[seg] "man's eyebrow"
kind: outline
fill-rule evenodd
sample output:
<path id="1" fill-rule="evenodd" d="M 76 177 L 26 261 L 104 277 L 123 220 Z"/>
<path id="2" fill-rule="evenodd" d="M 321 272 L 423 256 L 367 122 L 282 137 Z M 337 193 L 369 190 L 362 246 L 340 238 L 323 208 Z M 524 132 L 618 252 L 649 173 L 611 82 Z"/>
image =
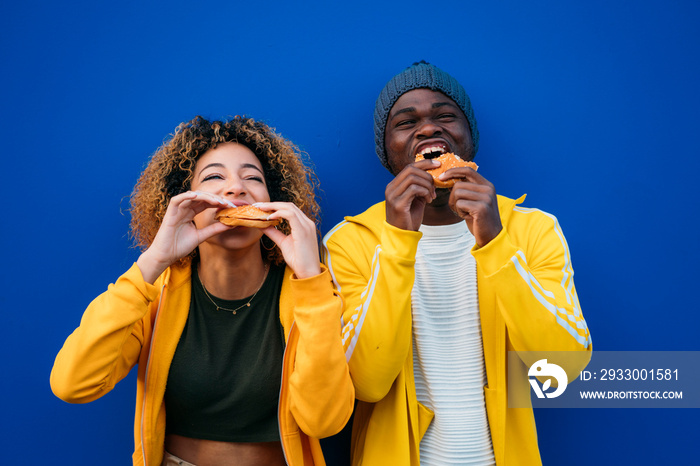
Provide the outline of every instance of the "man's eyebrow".
<path id="1" fill-rule="evenodd" d="M 391 115 L 391 118 L 404 113 L 408 113 L 415 112 L 415 107 L 406 107 L 401 109 L 400 109 L 395 112 Z"/>
<path id="2" fill-rule="evenodd" d="M 452 102 L 435 102 L 432 106 L 432 108 L 449 107 L 451 107 L 458 111 L 459 107 L 456 103 Z"/>
<path id="3" fill-rule="evenodd" d="M 438 108 L 444 106 L 449 106 L 457 108 L 459 107 L 454 103 L 450 102 L 437 102 L 432 104 L 432 108 Z"/>
<path id="4" fill-rule="evenodd" d="M 391 114 L 390 118 L 393 118 L 401 114 L 406 113 L 411 113 L 416 111 L 416 107 L 407 107 L 400 109 Z M 432 104 L 430 107 L 434 109 L 446 106 L 454 107 L 455 109 L 459 108 L 455 103 L 449 102 L 437 102 Z"/>

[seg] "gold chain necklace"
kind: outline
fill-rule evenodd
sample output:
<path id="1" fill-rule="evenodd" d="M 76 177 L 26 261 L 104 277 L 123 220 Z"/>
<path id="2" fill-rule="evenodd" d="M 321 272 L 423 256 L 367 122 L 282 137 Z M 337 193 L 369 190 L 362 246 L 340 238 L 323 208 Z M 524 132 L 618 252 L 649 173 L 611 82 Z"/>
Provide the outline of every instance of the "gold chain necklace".
<path id="1" fill-rule="evenodd" d="M 215 306 L 217 311 L 222 310 L 231 312 L 234 315 L 236 315 L 237 311 L 245 307 L 250 307 L 252 301 L 260 290 L 265 282 L 269 270 L 269 266 L 266 262 L 264 275 L 262 281 L 260 285 L 250 299 L 244 304 L 235 309 L 230 309 L 217 305 L 208 293 L 204 284 L 200 281 L 203 290 L 205 294 L 211 303 Z"/>

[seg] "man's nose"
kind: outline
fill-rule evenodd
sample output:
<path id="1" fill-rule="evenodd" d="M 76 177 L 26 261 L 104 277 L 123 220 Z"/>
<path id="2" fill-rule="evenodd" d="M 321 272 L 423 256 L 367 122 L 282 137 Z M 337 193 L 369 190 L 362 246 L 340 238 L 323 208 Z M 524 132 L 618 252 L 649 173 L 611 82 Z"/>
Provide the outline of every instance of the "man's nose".
<path id="1" fill-rule="evenodd" d="M 431 137 L 438 134 L 441 134 L 442 128 L 430 120 L 426 120 L 419 123 L 419 126 L 415 134 L 420 137 Z"/>

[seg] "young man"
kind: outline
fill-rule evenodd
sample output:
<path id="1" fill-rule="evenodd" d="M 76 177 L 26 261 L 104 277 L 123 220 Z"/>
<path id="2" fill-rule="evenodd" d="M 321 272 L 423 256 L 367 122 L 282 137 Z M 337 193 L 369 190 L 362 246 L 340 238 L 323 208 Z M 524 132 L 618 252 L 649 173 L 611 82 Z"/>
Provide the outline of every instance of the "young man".
<path id="1" fill-rule="evenodd" d="M 449 151 L 471 161 L 478 149 L 479 134 L 470 100 L 462 86 L 451 76 L 433 65 L 420 61 L 395 76 L 379 94 L 374 113 L 376 151 L 383 165 L 396 177 L 387 186 L 384 201 L 334 227 L 324 238 L 325 259 L 345 300 L 343 339 L 358 400 L 353 427 L 353 464 L 372 465 L 472 465 L 541 465 L 532 408 L 508 408 L 508 390 L 521 391 L 529 401 L 529 385 L 508 382 L 515 375 L 527 381 L 527 368 L 536 360 L 522 352 L 523 364 L 508 364 L 508 351 L 557 351 L 578 353 L 577 362 L 564 366 L 571 381 L 590 359 L 591 342 L 574 287 L 567 244 L 554 216 L 518 206 L 521 201 L 498 196 L 492 184 L 472 168 L 452 168 L 440 178 L 458 180 L 452 189 L 436 189 L 427 170 L 440 165 L 429 157 Z M 427 159 L 415 163 L 417 153 L 424 153 Z"/>

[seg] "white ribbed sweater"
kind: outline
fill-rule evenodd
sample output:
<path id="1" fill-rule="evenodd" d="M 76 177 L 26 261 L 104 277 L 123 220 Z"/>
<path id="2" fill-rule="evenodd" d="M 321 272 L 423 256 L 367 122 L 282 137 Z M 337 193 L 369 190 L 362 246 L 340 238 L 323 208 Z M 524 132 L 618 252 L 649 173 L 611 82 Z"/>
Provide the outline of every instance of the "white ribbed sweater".
<path id="1" fill-rule="evenodd" d="M 415 269 L 415 282 L 412 294 L 414 365 L 417 399 L 435 412 L 435 417 L 420 444 L 421 465 L 486 465 L 495 464 L 485 405 L 483 388 L 486 382 L 477 291 L 476 264 L 470 250 L 476 241 L 464 222 L 445 226 L 421 226 L 422 237 L 418 245 Z"/>

